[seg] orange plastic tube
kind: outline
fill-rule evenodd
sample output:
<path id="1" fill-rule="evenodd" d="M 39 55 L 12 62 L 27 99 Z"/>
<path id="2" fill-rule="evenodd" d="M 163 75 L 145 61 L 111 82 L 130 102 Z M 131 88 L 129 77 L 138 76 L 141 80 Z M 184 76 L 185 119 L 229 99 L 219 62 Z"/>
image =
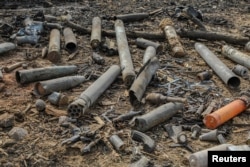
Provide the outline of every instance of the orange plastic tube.
<path id="1" fill-rule="evenodd" d="M 203 121 L 206 127 L 210 129 L 214 129 L 216 128 L 227 121 L 244 111 L 247 107 L 246 103 L 242 100 L 238 99 L 236 100 L 235 100 L 223 107 L 210 114 L 206 115 Z"/>

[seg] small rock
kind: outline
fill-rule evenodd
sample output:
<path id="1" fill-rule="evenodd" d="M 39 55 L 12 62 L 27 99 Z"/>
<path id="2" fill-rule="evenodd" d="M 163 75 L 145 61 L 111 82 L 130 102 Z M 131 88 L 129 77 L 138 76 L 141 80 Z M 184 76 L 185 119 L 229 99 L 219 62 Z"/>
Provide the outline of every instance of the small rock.
<path id="1" fill-rule="evenodd" d="M 46 106 L 46 104 L 43 100 L 39 99 L 35 101 L 37 102 L 35 104 L 37 111 L 41 112 L 45 110 Z"/>
<path id="2" fill-rule="evenodd" d="M 9 131 L 8 135 L 12 138 L 18 141 L 23 139 L 28 134 L 27 130 L 24 129 L 19 127 L 15 127 L 10 130 L 12 131 Z"/>
<path id="3" fill-rule="evenodd" d="M 13 126 L 14 124 L 14 115 L 13 114 L 3 113 L 5 114 L 1 114 L 0 117 L 0 127 L 4 127 L 4 128 Z"/>

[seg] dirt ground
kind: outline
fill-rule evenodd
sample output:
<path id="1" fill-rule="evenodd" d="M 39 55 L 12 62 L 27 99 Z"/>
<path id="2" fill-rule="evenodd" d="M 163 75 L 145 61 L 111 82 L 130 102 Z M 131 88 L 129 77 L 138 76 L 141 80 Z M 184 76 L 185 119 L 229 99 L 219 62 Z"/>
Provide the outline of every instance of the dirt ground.
<path id="1" fill-rule="evenodd" d="M 106 124 L 96 132 L 103 138 L 86 154 L 81 153 L 82 148 L 88 145 L 89 141 L 81 141 L 71 144 L 61 144 L 65 140 L 72 137 L 71 128 L 60 125 L 56 116 L 47 112 L 38 112 L 35 107 L 36 100 L 40 98 L 44 100 L 50 111 L 59 111 L 66 114 L 67 105 L 58 107 L 49 103 L 47 96 L 43 97 L 36 96 L 32 93 L 35 83 L 19 84 L 15 78 L 15 71 L 24 69 L 20 67 L 8 73 L 3 71 L 3 81 L 0 81 L 0 114 L 8 113 L 14 115 L 14 125 L 10 127 L 0 127 L 0 166 L 56 166 L 60 167 L 77 166 L 90 167 L 127 166 L 144 156 L 150 160 L 148 166 L 167 167 L 182 167 L 189 166 L 188 158 L 191 152 L 184 147 L 169 147 L 174 143 L 168 136 L 162 125 L 170 123 L 177 125 L 191 125 L 198 124 L 205 128 L 201 117 L 196 117 L 195 112 L 202 103 L 206 108 L 212 100 L 216 101 L 215 109 L 220 107 L 240 96 L 240 92 L 249 90 L 249 78 L 245 79 L 240 77 L 241 84 L 238 89 L 231 89 L 223 83 L 221 79 L 214 73 L 210 81 L 203 83 L 196 77 L 197 73 L 211 69 L 193 48 L 196 41 L 185 38 L 179 38 L 188 55 L 183 58 L 174 58 L 167 40 L 152 40 L 163 45 L 163 51 L 158 54 L 160 66 L 155 76 L 146 89 L 144 96 L 152 92 L 156 92 L 170 96 L 185 97 L 188 101 L 183 110 L 170 119 L 146 132 L 157 143 L 154 152 L 150 153 L 143 150 L 142 143 L 131 139 L 131 130 L 135 128 L 127 121 L 119 123 L 110 123 L 101 115 L 111 109 L 110 119 L 133 110 L 129 100 L 128 88 L 124 85 L 121 74 L 113 83 L 90 108 L 87 113 L 76 121 L 72 123 L 82 129 L 94 129 L 99 125 L 94 118 L 99 116 Z M 160 12 L 151 15 L 146 19 L 134 22 L 124 23 L 126 31 L 154 32 L 158 33 L 163 31 L 158 27 L 161 20 L 174 14 L 177 7 L 190 5 L 201 11 L 203 16 L 203 23 L 208 31 L 212 31 L 242 36 L 250 38 L 250 0 L 232 0 L 228 1 L 224 0 L 198 1 L 179 0 L 173 1 L 162 0 L 128 1 L 124 0 L 116 1 L 109 0 L 79 1 L 52 1 L 52 3 L 45 3 L 41 0 L 36 3 L 33 1 L 23 0 L 23 2 L 17 1 L 10 2 L 4 1 L 0 11 L 0 24 L 8 23 L 14 30 L 5 32 L 1 29 L 0 43 L 11 41 L 10 36 L 23 27 L 22 21 L 28 16 L 39 21 L 38 13 L 48 14 L 56 16 L 70 14 L 73 22 L 78 24 L 85 28 L 91 29 L 92 18 L 98 16 L 102 18 L 102 29 L 114 31 L 114 20 L 106 19 L 119 14 L 138 13 L 142 12 L 148 13 L 161 9 Z M 64 38 L 61 34 L 61 61 L 55 65 L 76 65 L 78 68 L 77 75 L 91 76 L 89 80 L 72 89 L 61 92 L 69 98 L 69 102 L 73 101 L 113 64 L 119 64 L 119 55 L 109 56 L 103 51 L 98 52 L 105 60 L 105 64 L 99 65 L 91 59 L 93 52 L 90 43 L 90 34 L 84 34 L 73 29 L 77 39 L 79 53 L 71 60 L 68 60 L 69 53 L 64 49 Z M 24 62 L 28 69 L 50 66 L 54 65 L 48 59 L 41 56 L 42 49 L 49 44 L 49 37 L 50 29 L 46 28 L 38 43 L 34 45 L 27 44 L 19 45 L 13 50 L 0 56 L 0 67 L 8 66 L 18 62 Z M 250 113 L 248 110 L 218 128 L 224 130 L 227 143 L 238 145 L 245 144 L 247 137 L 247 133 L 250 129 Z M 223 57 L 221 53 L 221 46 L 225 44 L 232 45 L 223 41 L 213 41 L 199 40 L 215 53 L 231 70 L 237 63 Z M 145 50 L 137 47 L 135 43 L 135 38 L 128 38 L 129 47 L 136 73 L 138 73 L 142 65 L 143 54 Z M 188 138 L 188 144 L 194 152 L 218 145 L 218 142 L 209 142 L 197 140 L 191 140 L 191 131 L 184 131 Z M 175 29 L 182 28 L 194 30 L 199 28 L 188 19 L 179 17 L 172 17 Z M 126 149 L 116 152 L 107 139 L 113 134 L 118 134 L 125 143 Z M 20 127 L 26 129 L 28 133 L 22 141 L 14 140 L 8 134 L 13 127 Z M 158 105 L 151 105 L 146 102 L 140 107 L 147 112 L 152 111 Z M 249 55 L 242 45 L 235 44 L 235 48 Z M 177 79 L 179 79 L 171 87 L 163 86 Z M 56 21 L 64 26 L 63 20 Z M 109 36 L 108 38 L 115 41 L 115 37 Z"/>

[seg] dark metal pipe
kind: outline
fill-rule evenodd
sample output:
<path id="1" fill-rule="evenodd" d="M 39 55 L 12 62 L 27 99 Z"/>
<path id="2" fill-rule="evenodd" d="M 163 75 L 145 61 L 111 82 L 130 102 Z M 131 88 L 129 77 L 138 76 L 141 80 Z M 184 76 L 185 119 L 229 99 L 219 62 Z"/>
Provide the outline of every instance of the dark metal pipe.
<path id="1" fill-rule="evenodd" d="M 200 55 L 206 62 L 215 72 L 222 80 L 225 84 L 226 84 L 231 88 L 235 88 L 239 87 L 240 83 L 240 79 L 236 76 L 235 75 L 221 60 L 204 45 L 200 43 L 195 43 L 195 48 L 196 50 Z"/>
<path id="2" fill-rule="evenodd" d="M 73 29 L 66 27 L 68 28 L 64 28 L 63 34 L 64 34 L 65 43 L 65 47 L 68 52 L 71 53 L 75 52 L 77 48 L 77 41 L 75 36 L 72 30 Z"/>
<path id="3" fill-rule="evenodd" d="M 23 84 L 38 81 L 46 80 L 54 78 L 57 78 L 72 74 L 76 72 L 77 71 L 77 67 L 74 65 L 70 65 L 72 66 L 56 66 L 43 68 L 39 68 L 33 69 L 16 71 L 16 80 L 17 82 Z"/>
<path id="4" fill-rule="evenodd" d="M 235 66 L 234 67 L 232 70 L 235 74 L 244 78 L 247 78 L 248 76 L 248 74 L 249 70 L 245 67 L 241 65 L 238 64 Z"/>
<path id="5" fill-rule="evenodd" d="M 118 49 L 120 61 L 122 72 L 123 81 L 124 81 L 126 86 L 131 86 L 135 78 L 135 73 L 131 56 L 128 45 L 126 34 L 123 22 L 120 20 L 116 20 L 115 23 L 116 38 L 117 42 Z"/>
<path id="6" fill-rule="evenodd" d="M 69 116 L 73 118 L 77 118 L 84 114 L 87 109 L 97 100 L 100 96 L 113 82 L 118 76 L 120 74 L 121 70 L 119 66 L 117 65 L 113 65 L 100 77 L 91 85 L 83 92 L 81 94 L 79 98 L 73 102 L 68 106 L 68 112 Z"/>
<path id="7" fill-rule="evenodd" d="M 175 103 L 169 102 L 171 103 L 164 104 L 150 112 L 148 112 L 148 113 L 138 117 L 135 120 L 135 125 L 136 129 L 143 132 L 148 130 L 153 127 L 169 119 L 173 116 L 180 110 L 184 107 L 183 103 Z"/>
<path id="8" fill-rule="evenodd" d="M 47 54 L 48 60 L 49 60 L 54 63 L 59 61 L 61 57 L 60 50 L 60 31 L 57 29 L 52 29 L 50 33 L 50 39 L 49 43 L 48 56 Z"/>
<path id="9" fill-rule="evenodd" d="M 248 55 L 241 52 L 235 49 L 234 48 L 227 45 L 224 45 L 222 48 L 222 54 L 228 58 L 239 64 L 244 66 L 250 69 L 250 56 L 248 56 Z"/>
<path id="10" fill-rule="evenodd" d="M 160 44 L 156 42 L 151 41 L 143 38 L 137 38 L 135 42 L 136 42 L 136 44 L 138 47 L 146 49 L 148 46 L 151 46 L 155 48 L 157 53 L 161 52 L 163 50 L 163 46 Z"/>
<path id="11" fill-rule="evenodd" d="M 0 46 L 0 54 L 13 50 L 17 47 L 16 46 L 14 43 L 8 42 L 3 42 L 5 43 L 1 43 Z"/>
<path id="12" fill-rule="evenodd" d="M 159 63 L 158 58 L 154 57 L 148 61 L 142 68 L 143 70 L 139 73 L 137 77 L 134 81 L 129 91 L 130 103 L 134 106 L 138 106 L 140 103 L 147 86 L 151 80 L 153 76 L 156 72 L 159 67 L 160 67 Z"/>
<path id="13" fill-rule="evenodd" d="M 134 130 L 132 130 L 131 133 L 131 138 L 134 140 L 139 141 L 144 143 L 143 147 L 144 151 L 149 152 L 153 152 L 156 146 L 155 141 L 147 135 L 144 133 Z"/>
<path id="14" fill-rule="evenodd" d="M 91 45 L 93 49 L 95 49 L 99 47 L 101 42 L 101 21 L 100 17 L 94 17 L 92 20 L 92 24 L 91 39 Z"/>
<path id="15" fill-rule="evenodd" d="M 139 21 L 149 17 L 149 14 L 147 13 L 130 13 L 132 14 L 127 14 L 117 15 L 113 18 L 118 19 L 119 19 L 123 21 L 124 22 L 128 22 Z"/>
<path id="16" fill-rule="evenodd" d="M 27 35 L 23 36 L 18 36 L 15 38 L 16 42 L 18 45 L 25 44 L 29 44 L 33 45 L 37 44 L 40 38 L 40 36 L 36 35 Z"/>
<path id="17" fill-rule="evenodd" d="M 67 90 L 73 88 L 77 86 L 83 82 L 87 80 L 86 79 L 84 76 L 69 76 L 67 77 L 63 77 L 50 80 L 40 82 L 36 83 L 34 89 L 37 94 L 42 95 L 47 95 L 55 91 L 61 92 L 59 91 Z"/>

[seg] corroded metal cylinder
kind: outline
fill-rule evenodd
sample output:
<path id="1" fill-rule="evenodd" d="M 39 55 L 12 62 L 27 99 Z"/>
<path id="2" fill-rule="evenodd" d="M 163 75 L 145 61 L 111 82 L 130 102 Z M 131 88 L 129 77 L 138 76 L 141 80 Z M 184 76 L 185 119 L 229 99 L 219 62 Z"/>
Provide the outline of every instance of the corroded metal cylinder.
<path id="1" fill-rule="evenodd" d="M 9 42 L 3 42 L 5 43 L 1 43 L 0 46 L 0 54 L 7 52 L 11 50 L 14 50 L 16 47 L 17 46 L 13 43 Z"/>
<path id="2" fill-rule="evenodd" d="M 235 66 L 234 67 L 232 70 L 235 74 L 240 76 L 244 78 L 247 78 L 248 76 L 248 74 L 249 70 L 245 67 L 241 65 L 238 64 Z"/>
<path id="3" fill-rule="evenodd" d="M 61 57 L 60 50 L 60 31 L 57 29 L 52 29 L 50 33 L 50 38 L 49 45 L 48 54 L 47 56 L 48 60 L 49 60 L 54 63 L 59 61 Z"/>
<path id="4" fill-rule="evenodd" d="M 166 25 L 168 26 L 165 26 L 164 31 L 169 44 L 170 44 L 172 51 L 173 56 L 176 57 L 184 57 L 186 54 L 182 45 L 180 42 L 174 27 L 170 25 Z"/>
<path id="5" fill-rule="evenodd" d="M 97 46 L 98 48 L 101 42 L 101 21 L 100 17 L 94 17 L 92 20 L 92 24 L 91 39 L 91 45 L 93 49 L 97 48 Z"/>
<path id="6" fill-rule="evenodd" d="M 63 32 L 65 43 L 65 49 L 70 53 L 72 53 L 76 51 L 77 47 L 77 41 L 75 36 L 72 30 L 73 29 L 66 27 L 68 28 L 64 28 Z"/>
<path id="7" fill-rule="evenodd" d="M 148 60 L 156 56 L 156 49 L 152 46 L 148 46 L 145 51 L 143 58 L 143 64 L 147 64 L 145 63 L 149 61 Z"/>
<path id="8" fill-rule="evenodd" d="M 200 43 L 195 43 L 195 48 L 196 50 L 199 54 L 213 70 L 222 80 L 225 84 L 226 84 L 231 88 L 235 88 L 239 87 L 240 83 L 240 79 L 236 76 L 235 75 L 220 59 L 204 45 Z"/>
<path id="9" fill-rule="evenodd" d="M 148 46 L 151 46 L 155 48 L 157 53 L 161 52 L 163 50 L 163 46 L 160 44 L 156 42 L 151 41 L 143 38 L 137 38 L 135 42 L 136 42 L 136 44 L 138 47 L 146 49 Z"/>
<path id="10" fill-rule="evenodd" d="M 232 144 L 223 144 L 207 149 L 194 153 L 189 156 L 189 159 L 190 167 L 207 167 L 208 165 L 208 151 L 226 151 L 229 146 L 232 146 Z"/>
<path id="11" fill-rule="evenodd" d="M 197 74 L 197 78 L 198 78 L 202 81 L 206 80 L 210 80 L 212 78 L 213 74 L 214 73 L 210 70 L 206 71 L 204 71 Z"/>
<path id="12" fill-rule="evenodd" d="M 124 81 L 126 86 L 130 86 L 133 82 L 135 78 L 135 73 L 131 56 L 128 45 L 127 39 L 123 22 L 120 20 L 116 20 L 115 23 L 115 27 L 117 44 L 118 48 L 119 56 L 122 72 L 123 81 Z"/>
<path id="13" fill-rule="evenodd" d="M 124 143 L 118 135 L 112 135 L 109 139 L 110 141 L 117 151 L 123 150 L 125 146 L 125 144 Z"/>
<path id="14" fill-rule="evenodd" d="M 120 74 L 121 70 L 119 66 L 117 65 L 113 65 L 91 85 L 83 92 L 81 94 L 79 98 L 71 103 L 68 107 L 68 112 L 69 116 L 73 118 L 77 118 L 84 114 L 86 110 L 90 107 L 111 84 L 118 76 Z"/>
<path id="15" fill-rule="evenodd" d="M 222 48 L 222 54 L 233 61 L 238 63 L 239 64 L 244 66 L 250 69 L 250 56 L 248 56 L 248 55 L 241 52 L 235 49 L 234 48 L 227 45 L 224 45 Z"/>
<path id="16" fill-rule="evenodd" d="M 52 67 L 40 68 L 25 70 L 16 71 L 16 80 L 17 82 L 23 84 L 38 81 L 46 80 L 54 78 L 57 78 L 72 74 L 76 72 L 77 71 L 77 67 L 73 65 L 69 66 L 56 66 Z"/>
<path id="17" fill-rule="evenodd" d="M 23 63 L 24 62 L 19 62 L 17 63 L 16 63 L 12 65 L 5 67 L 3 67 L 3 70 L 7 73 L 11 72 L 12 71 L 17 68 L 21 67 Z"/>
<path id="18" fill-rule="evenodd" d="M 55 92 L 51 93 L 48 97 L 48 101 L 52 104 L 60 106 L 68 104 L 68 97 L 66 96 L 61 93 L 57 92 Z"/>
<path id="19" fill-rule="evenodd" d="M 164 104 L 150 112 L 148 112 L 148 113 L 138 117 L 135 120 L 135 128 L 138 130 L 143 132 L 148 130 L 153 127 L 165 121 L 173 116 L 180 110 L 184 107 L 183 103 L 175 103 L 169 102 L 171 103 Z"/>

